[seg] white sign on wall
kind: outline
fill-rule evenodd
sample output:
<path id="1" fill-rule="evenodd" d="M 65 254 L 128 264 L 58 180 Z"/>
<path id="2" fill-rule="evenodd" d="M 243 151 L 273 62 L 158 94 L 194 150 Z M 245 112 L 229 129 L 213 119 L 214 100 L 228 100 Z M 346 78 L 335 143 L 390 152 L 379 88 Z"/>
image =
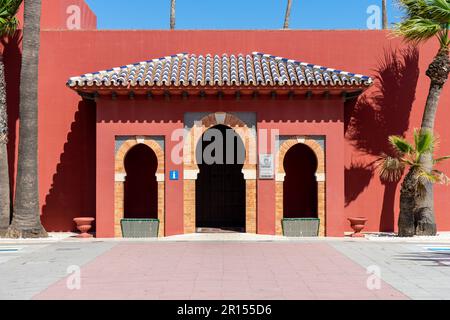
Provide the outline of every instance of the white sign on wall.
<path id="1" fill-rule="evenodd" d="M 259 157 L 259 178 L 262 179 L 274 179 L 274 156 L 271 154 L 260 154 Z"/>

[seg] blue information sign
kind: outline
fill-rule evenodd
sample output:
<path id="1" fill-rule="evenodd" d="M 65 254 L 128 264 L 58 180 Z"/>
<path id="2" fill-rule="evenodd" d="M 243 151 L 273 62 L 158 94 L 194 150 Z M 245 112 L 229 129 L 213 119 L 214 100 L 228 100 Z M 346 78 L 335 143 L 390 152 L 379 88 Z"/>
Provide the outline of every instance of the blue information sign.
<path id="1" fill-rule="evenodd" d="M 177 170 L 174 170 L 170 171 L 170 180 L 179 180 L 179 171 Z"/>

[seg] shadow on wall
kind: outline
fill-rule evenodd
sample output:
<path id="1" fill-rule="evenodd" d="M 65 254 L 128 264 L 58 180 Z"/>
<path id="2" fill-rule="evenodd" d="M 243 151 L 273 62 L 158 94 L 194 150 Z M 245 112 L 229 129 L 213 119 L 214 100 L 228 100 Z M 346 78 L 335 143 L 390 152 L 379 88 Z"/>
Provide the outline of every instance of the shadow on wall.
<path id="1" fill-rule="evenodd" d="M 302 104 L 306 101 L 303 95 L 297 95 L 290 99 L 288 95 L 278 95 L 275 100 L 269 95 L 241 95 L 238 100 L 234 94 L 226 95 L 218 100 L 217 94 L 212 94 L 201 97 L 194 94 L 187 99 L 176 95 L 156 95 L 150 99 L 151 103 L 147 103 L 147 97 L 137 96 L 131 101 L 123 97 L 118 99 L 117 105 L 122 101 L 127 104 L 127 108 L 120 108 L 122 112 L 117 112 L 117 108 L 112 108 L 100 105 L 100 111 L 98 121 L 104 123 L 147 123 L 151 122 L 160 123 L 182 123 L 184 118 L 184 110 L 195 110 L 199 112 L 211 113 L 221 109 L 230 112 L 258 112 L 258 121 L 264 123 L 296 123 L 301 122 L 316 123 L 320 122 L 337 123 L 342 121 L 341 109 L 337 108 L 330 108 L 330 100 L 324 99 L 322 95 L 314 95 L 308 101 L 310 106 L 299 108 L 298 103 Z M 283 111 L 278 107 L 283 103 Z M 183 108 L 174 108 L 175 104 Z"/>
<path id="2" fill-rule="evenodd" d="M 375 86 L 370 92 L 363 95 L 355 102 L 350 102 L 345 105 L 346 111 L 345 128 L 346 138 L 354 148 L 364 154 L 376 157 L 383 153 L 391 154 L 392 150 L 387 138 L 391 135 L 399 135 L 403 136 L 409 127 L 409 120 L 412 107 L 415 98 L 415 94 L 419 73 L 419 52 L 414 46 L 402 49 L 385 49 L 383 58 L 379 62 L 375 74 Z M 375 173 L 374 162 L 366 164 L 359 162 L 351 164 L 349 168 L 345 168 L 345 186 L 346 206 L 356 199 L 369 184 Z M 397 189 L 397 183 L 389 183 L 385 185 L 379 230 L 389 232 L 394 230 L 394 217 L 395 193 Z"/>
<path id="3" fill-rule="evenodd" d="M 9 173 L 10 179 L 10 187 L 12 191 L 16 182 L 15 181 L 16 147 L 18 143 L 18 136 L 16 136 L 17 124 L 19 118 L 20 86 L 20 78 L 22 53 L 20 47 L 22 39 L 22 35 L 21 31 L 17 31 L 12 37 L 6 39 L 2 39 L 1 43 L 3 47 L 3 55 L 5 67 L 5 74 L 7 97 L 7 102 L 8 124 L 9 129 L 8 144 L 7 148 L 8 150 Z M 11 192 L 11 198 L 13 197 L 13 192 Z M 13 204 L 13 200 L 11 199 L 11 204 Z"/>
<path id="4" fill-rule="evenodd" d="M 95 117 L 96 113 L 95 102 L 91 101 L 79 101 L 78 110 L 75 114 L 75 119 L 71 126 L 71 131 L 70 131 L 53 178 L 53 182 L 50 190 L 46 197 L 42 210 L 42 221 L 46 229 L 50 231 L 74 231 L 75 227 L 72 218 L 82 216 L 95 217 L 96 174 L 95 176 L 96 158 L 95 159 L 96 150 L 95 142 L 96 130 L 96 126 Z"/>
<path id="5" fill-rule="evenodd" d="M 371 164 L 367 165 L 361 162 L 352 162 L 350 168 L 345 168 L 345 206 L 347 206 L 352 202 L 356 200 L 357 198 L 368 185 L 372 178 L 373 178 L 374 172 L 370 165 Z"/>

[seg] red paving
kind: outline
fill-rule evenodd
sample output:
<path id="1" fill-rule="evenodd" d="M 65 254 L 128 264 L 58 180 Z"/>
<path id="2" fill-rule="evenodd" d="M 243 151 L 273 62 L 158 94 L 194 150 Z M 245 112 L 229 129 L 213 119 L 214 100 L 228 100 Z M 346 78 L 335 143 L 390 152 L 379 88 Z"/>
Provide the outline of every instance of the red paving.
<path id="1" fill-rule="evenodd" d="M 190 243 L 164 243 L 119 244 L 83 267 L 81 271 L 81 290 L 69 290 L 66 286 L 66 279 L 62 279 L 34 297 L 34 299 L 228 299 L 394 299 L 408 299 L 403 294 L 383 282 L 380 290 L 369 290 L 366 286 L 367 277 L 366 270 L 326 244 L 274 243 L 228 243 L 224 242 Z"/>

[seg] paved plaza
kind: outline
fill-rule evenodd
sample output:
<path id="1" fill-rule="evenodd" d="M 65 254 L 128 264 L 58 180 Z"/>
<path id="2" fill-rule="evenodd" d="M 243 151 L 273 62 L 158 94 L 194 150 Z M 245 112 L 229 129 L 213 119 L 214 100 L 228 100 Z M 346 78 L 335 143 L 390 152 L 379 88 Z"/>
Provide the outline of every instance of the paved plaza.
<path id="1" fill-rule="evenodd" d="M 216 236 L 204 236 L 187 235 L 169 238 L 162 241 L 140 241 L 93 239 L 85 241 L 68 238 L 50 242 L 0 242 L 0 299 L 269 299 L 450 299 L 450 242 L 437 243 L 430 241 L 381 241 L 349 238 L 341 239 L 326 238 L 293 240 L 268 236 L 249 238 L 245 236 L 224 235 L 222 240 Z"/>

